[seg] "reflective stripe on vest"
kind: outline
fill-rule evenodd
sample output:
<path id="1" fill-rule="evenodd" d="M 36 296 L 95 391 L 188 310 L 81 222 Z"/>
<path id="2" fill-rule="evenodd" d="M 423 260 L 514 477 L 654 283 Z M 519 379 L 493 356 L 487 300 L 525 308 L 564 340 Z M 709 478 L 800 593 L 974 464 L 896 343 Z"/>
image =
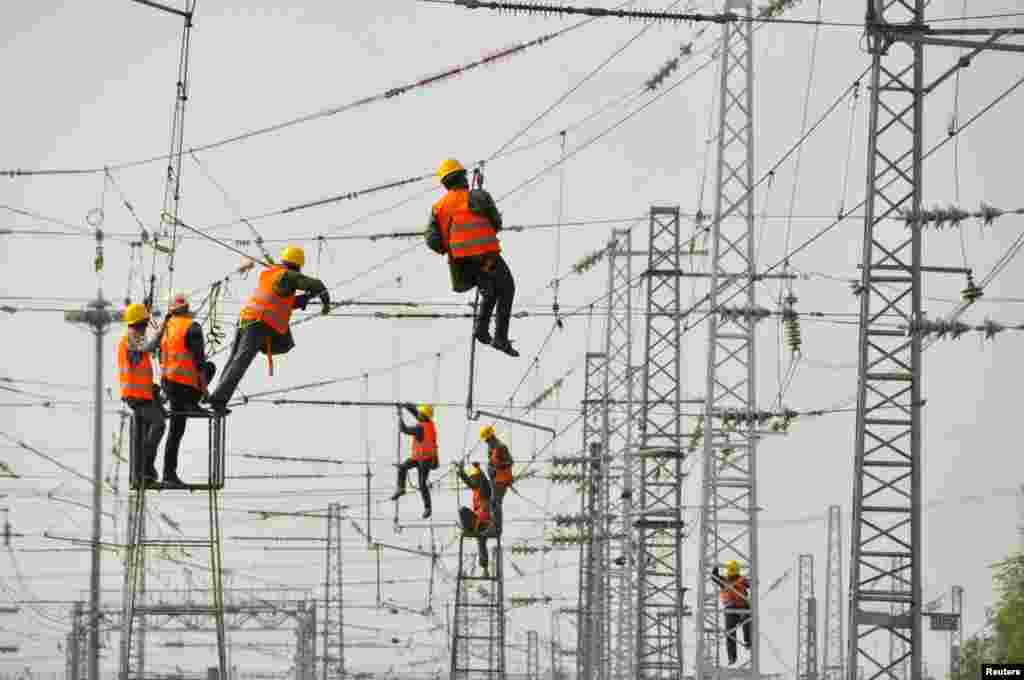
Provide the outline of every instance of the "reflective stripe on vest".
<path id="1" fill-rule="evenodd" d="M 413 455 L 412 457 L 414 461 L 432 461 L 436 459 L 438 454 L 437 435 L 435 423 L 431 419 L 421 423 L 423 430 L 423 440 L 413 439 Z"/>
<path id="2" fill-rule="evenodd" d="M 125 399 L 129 398 L 148 401 L 153 399 L 152 389 L 153 381 L 153 373 L 152 364 L 148 353 L 142 353 L 142 358 L 137 365 L 131 365 L 129 358 L 129 337 L 125 334 L 118 345 L 117 356 L 121 394 L 121 398 Z"/>
<path id="3" fill-rule="evenodd" d="M 434 207 L 434 213 L 441 227 L 443 237 L 447 244 L 450 257 L 456 259 L 492 253 L 500 253 L 501 249 L 496 230 L 486 217 L 472 212 L 469 208 L 469 190 L 457 189 L 448 192 Z"/>
<path id="4" fill-rule="evenodd" d="M 187 350 L 186 339 L 187 334 L 193 322 L 193 317 L 189 315 L 178 315 L 170 318 L 161 343 L 161 365 L 164 379 L 199 389 L 199 381 L 195 362 L 191 353 Z"/>
<path id="5" fill-rule="evenodd" d="M 724 585 L 721 590 L 721 601 L 724 606 L 728 608 L 746 608 L 748 605 L 746 598 L 748 586 L 748 582 L 745 577 L 739 576 L 733 579 L 726 577 L 724 580 Z"/>
<path id="6" fill-rule="evenodd" d="M 294 294 L 283 298 L 274 292 L 274 287 L 288 269 L 282 266 L 275 266 L 261 272 L 258 288 L 250 298 L 241 313 L 241 320 L 256 320 L 265 322 L 279 334 L 287 333 L 290 319 L 296 298 Z"/>

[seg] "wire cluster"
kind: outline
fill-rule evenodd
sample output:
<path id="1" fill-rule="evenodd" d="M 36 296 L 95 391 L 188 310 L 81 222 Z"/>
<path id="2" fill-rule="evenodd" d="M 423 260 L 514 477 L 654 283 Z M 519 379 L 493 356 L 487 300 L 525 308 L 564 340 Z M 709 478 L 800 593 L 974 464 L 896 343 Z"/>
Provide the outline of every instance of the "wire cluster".
<path id="1" fill-rule="evenodd" d="M 997 334 L 1007 330 L 1020 331 L 1024 330 L 1024 323 L 1014 324 L 1006 324 L 987 319 L 982 324 L 973 325 L 954 320 L 925 320 L 913 322 L 907 329 L 909 335 L 915 335 L 924 337 L 933 336 L 940 340 L 949 339 L 959 339 L 968 332 L 977 332 L 982 333 L 985 339 L 993 339 Z"/>
<path id="2" fill-rule="evenodd" d="M 996 219 L 1009 214 L 1024 214 L 1024 208 L 1012 209 L 1000 209 L 982 202 L 978 211 L 970 211 L 952 205 L 946 208 L 937 207 L 917 211 L 905 210 L 899 212 L 907 228 L 913 227 L 941 229 L 946 226 L 957 227 L 966 219 L 977 219 L 985 226 L 991 226 Z"/>

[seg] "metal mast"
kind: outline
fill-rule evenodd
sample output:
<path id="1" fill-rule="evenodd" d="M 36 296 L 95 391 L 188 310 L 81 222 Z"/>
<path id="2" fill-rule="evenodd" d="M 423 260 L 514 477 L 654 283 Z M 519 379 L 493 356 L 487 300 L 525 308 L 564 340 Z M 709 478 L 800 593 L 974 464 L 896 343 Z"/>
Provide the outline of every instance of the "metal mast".
<path id="1" fill-rule="evenodd" d="M 608 305 L 605 330 L 604 403 L 602 476 L 600 537 L 602 588 L 602 645 L 598 675 L 590 676 L 601 680 L 610 677 L 619 680 L 632 680 L 635 638 L 633 599 L 634 552 L 631 541 L 631 499 L 634 462 L 629 457 L 633 434 L 632 299 L 632 230 L 614 229 L 608 248 Z M 620 541 L 621 556 L 615 560 L 620 569 L 612 570 L 611 547 L 616 538 Z M 616 612 L 613 633 L 613 608 Z M 616 643 L 613 654 L 612 639 Z"/>
<path id="2" fill-rule="evenodd" d="M 823 680 L 843 680 L 843 604 L 844 596 L 842 584 L 842 518 L 840 505 L 833 505 L 828 507 L 827 551 L 825 617 L 824 643 L 822 669 Z"/>
<path id="3" fill-rule="evenodd" d="M 797 654 L 797 680 L 818 680 L 817 617 L 817 604 L 814 587 L 814 569 L 813 554 L 800 554 L 798 560 L 798 586 L 797 609 L 798 631 Z"/>
<path id="4" fill-rule="evenodd" d="M 503 581 L 503 555 L 500 536 L 493 540 L 496 546 L 491 550 L 490 571 L 476 577 L 472 553 L 467 553 L 465 546 L 467 539 L 463 534 L 459 540 L 459 558 L 452 631 L 450 680 L 505 680 L 506 674 L 504 594 Z"/>
<path id="5" fill-rule="evenodd" d="M 100 680 L 99 669 L 100 643 L 99 628 L 100 606 L 100 578 L 102 527 L 103 459 L 103 367 L 106 359 L 103 347 L 103 337 L 111 323 L 122 319 L 121 312 L 107 310 L 110 306 L 99 290 L 96 298 L 84 311 L 70 311 L 65 313 L 65 321 L 71 323 L 82 323 L 90 328 L 95 336 L 93 453 L 92 528 L 88 662 L 88 680 Z"/>
<path id="6" fill-rule="evenodd" d="M 682 579 L 682 494 L 684 447 L 681 409 L 682 383 L 680 284 L 681 260 L 679 207 L 651 207 L 650 214 L 648 264 L 644 275 L 646 282 L 645 339 L 639 445 L 636 454 L 640 458 L 639 497 L 633 523 L 637 530 L 636 594 L 637 598 L 637 632 L 635 677 L 645 680 L 676 680 L 683 675 L 681 628 L 684 607 Z"/>
<path id="7" fill-rule="evenodd" d="M 850 613 L 847 672 L 855 678 L 865 662 L 867 680 L 894 677 L 902 659 L 879 659 L 879 649 L 900 642 L 908 643 L 912 677 L 918 678 L 921 670 L 921 624 L 920 419 L 921 335 L 892 330 L 893 323 L 913 326 L 921 317 L 921 248 L 919 227 L 906 228 L 892 219 L 905 211 L 917 216 L 921 203 L 923 60 L 921 44 L 895 43 L 885 24 L 921 24 L 925 0 L 867 0 L 866 41 L 872 55 L 862 276 L 860 285 L 859 360 L 855 434 Z M 899 574 L 890 572 L 893 559 L 905 560 Z M 892 587 L 887 576 L 900 581 L 906 587 Z"/>
<path id="8" fill-rule="evenodd" d="M 316 652 L 317 622 L 316 617 L 317 605 L 315 599 L 307 603 L 302 603 L 299 608 L 298 623 L 296 633 L 296 656 L 295 660 L 296 680 L 316 680 Z"/>
<path id="9" fill-rule="evenodd" d="M 335 502 L 328 505 L 324 595 L 324 613 L 322 680 L 340 680 L 345 677 L 343 606 L 341 526 L 342 519 L 340 503 Z"/>
<path id="10" fill-rule="evenodd" d="M 755 334 L 754 282 L 756 261 L 754 252 L 753 87 L 753 22 L 739 21 L 724 24 L 721 49 L 715 209 L 713 225 L 709 331 L 705 402 L 701 533 L 698 578 L 696 680 L 706 680 L 716 674 L 724 631 L 720 621 L 718 589 L 708 580 L 713 569 L 735 559 L 750 580 L 752 648 L 737 668 L 759 678 L 758 564 L 757 553 Z M 726 7 L 751 15 L 750 1 L 730 0 Z M 735 428 L 726 428 L 724 417 L 735 418 Z M 735 299 L 737 307 L 725 306 Z"/>
<path id="11" fill-rule="evenodd" d="M 605 359 L 604 353 L 586 353 L 585 358 L 584 412 L 582 449 L 584 453 L 582 471 L 581 515 L 586 521 L 582 524 L 586 535 L 580 544 L 579 587 L 577 621 L 577 676 L 593 678 L 595 672 L 594 665 L 599 657 L 597 645 L 601 642 L 594 609 L 597 590 L 595 582 L 597 576 L 595 548 L 600 549 L 595 537 L 598 524 L 594 519 L 600 484 L 600 462 L 602 455 L 601 442 L 605 409 L 603 380 Z"/>
<path id="12" fill-rule="evenodd" d="M 538 633 L 534 630 L 527 631 L 527 645 L 526 674 L 527 680 L 540 680 L 540 659 L 539 655 L 540 651 Z"/>
<path id="13" fill-rule="evenodd" d="M 951 609 L 956 618 L 956 627 L 950 634 L 950 652 L 949 673 L 951 680 L 959 680 L 961 671 L 961 653 L 963 642 L 963 586 L 953 586 L 951 596 Z"/>

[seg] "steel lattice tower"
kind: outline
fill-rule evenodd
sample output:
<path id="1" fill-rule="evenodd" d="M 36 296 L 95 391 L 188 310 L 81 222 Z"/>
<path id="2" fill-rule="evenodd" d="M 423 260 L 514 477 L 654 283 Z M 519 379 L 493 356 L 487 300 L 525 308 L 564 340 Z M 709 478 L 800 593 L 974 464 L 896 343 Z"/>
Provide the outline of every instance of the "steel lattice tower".
<path id="1" fill-rule="evenodd" d="M 797 617 L 798 622 L 797 651 L 797 680 L 817 680 L 818 676 L 817 607 L 814 585 L 814 566 L 813 555 L 802 554 L 798 556 Z"/>
<path id="2" fill-rule="evenodd" d="M 633 602 L 634 551 L 631 544 L 631 503 L 634 462 L 629 456 L 633 436 L 632 297 L 632 230 L 614 229 L 608 248 L 608 304 L 605 329 L 603 452 L 603 474 L 601 529 L 601 567 L 603 578 L 601 663 L 594 678 L 601 680 L 611 677 L 620 680 L 632 680 L 635 633 Z M 615 561 L 621 563 L 620 568 L 613 571 L 611 549 L 617 539 L 622 553 Z"/>
<path id="3" fill-rule="evenodd" d="M 308 605 L 304 605 L 299 609 L 302 615 L 299 619 L 296 634 L 296 657 L 294 661 L 296 672 L 296 680 L 316 680 L 316 656 L 317 622 L 316 616 L 317 608 L 316 600 L 311 600 Z"/>
<path id="4" fill-rule="evenodd" d="M 537 631 L 531 630 L 527 632 L 526 680 L 540 680 L 540 656 L 539 639 Z"/>
<path id="5" fill-rule="evenodd" d="M 599 549 L 595 531 L 599 524 L 593 521 L 597 511 L 599 483 L 602 436 L 605 406 L 604 397 L 605 354 L 601 353 L 586 353 L 585 361 L 582 450 L 584 454 L 581 470 L 581 515 L 584 519 L 583 527 L 587 538 L 580 543 L 579 584 L 577 622 L 577 677 L 595 677 L 594 662 L 600 657 L 597 646 L 601 643 L 594 607 L 597 559 L 595 548 Z"/>
<path id="6" fill-rule="evenodd" d="M 335 502 L 328 505 L 324 593 L 324 616 L 322 680 L 339 680 L 345 677 L 342 560 L 341 526 L 342 522 L 341 504 Z"/>
<path id="7" fill-rule="evenodd" d="M 826 593 L 824 625 L 825 623 L 822 669 L 823 680 L 844 680 L 843 669 L 843 606 L 844 594 L 842 584 L 842 517 L 840 505 L 833 505 L 828 507 L 827 542 Z"/>
<path id="8" fill-rule="evenodd" d="M 959 586 L 953 586 L 951 594 L 951 605 L 952 613 L 956 615 L 956 629 L 950 633 L 950 650 L 949 673 L 951 680 L 959 680 L 961 671 L 961 654 L 963 643 L 963 587 Z"/>
<path id="9" fill-rule="evenodd" d="M 753 78 L 752 21 L 739 21 L 724 24 L 721 44 L 715 209 L 713 223 L 709 330 L 705 403 L 702 491 L 696 663 L 696 680 L 707 680 L 717 672 L 724 632 L 720 619 L 718 590 L 709 579 L 713 569 L 735 559 L 749 579 L 753 637 L 750 655 L 737 668 L 759 678 L 759 650 L 756 469 L 755 325 L 758 317 L 754 312 L 755 255 L 754 251 Z M 751 15 L 750 4 L 733 1 L 726 6 Z M 726 429 L 723 416 L 735 416 L 736 428 Z M 735 299 L 737 307 L 726 306 Z"/>
<path id="10" fill-rule="evenodd" d="M 902 659 L 877 659 L 879 644 L 906 642 L 913 676 L 918 678 L 921 667 L 921 541 L 920 418 L 921 336 L 893 329 L 893 323 L 913 327 L 921 317 L 921 252 L 920 229 L 891 220 L 905 211 L 918 215 L 921 201 L 923 65 L 922 45 L 896 43 L 882 24 L 921 24 L 925 0 L 867 1 L 867 44 L 872 55 L 866 188 L 859 323 L 859 360 L 854 457 L 854 480 L 850 578 L 851 593 L 847 673 L 856 678 L 863 662 L 869 662 L 866 679 L 891 678 Z M 889 574 L 892 559 L 904 559 L 900 574 Z M 895 576 L 906 586 L 894 588 L 886 577 Z"/>
<path id="11" fill-rule="evenodd" d="M 889 662 L 893 667 L 895 680 L 907 680 L 909 646 L 906 640 L 898 636 L 891 636 L 888 638 L 889 644 Z M 893 557 L 891 561 L 890 580 L 890 585 L 894 593 L 906 589 L 905 570 L 906 561 L 899 557 Z M 890 604 L 890 615 L 897 616 L 906 611 L 906 606 L 895 602 Z"/>
<path id="12" fill-rule="evenodd" d="M 144 613 L 135 613 L 136 607 L 144 609 L 146 602 L 146 551 L 144 545 L 146 537 L 145 496 L 142 492 L 129 499 L 125 559 L 125 576 L 123 598 L 125 614 L 122 620 L 124 624 L 121 637 L 121 662 L 123 678 L 145 678 L 146 618 Z"/>
<path id="13" fill-rule="evenodd" d="M 681 254 L 679 207 L 651 207 L 648 262 L 644 276 L 646 280 L 645 337 L 639 443 L 636 453 L 640 461 L 638 502 L 635 507 L 634 524 L 638 533 L 636 563 L 637 631 L 635 676 L 642 680 L 677 680 L 683 673 L 681 626 L 684 605 L 682 579 L 682 495 L 684 447 L 682 418 L 680 410 L 682 400 L 681 315 Z"/>
<path id="14" fill-rule="evenodd" d="M 476 576 L 472 553 L 468 560 L 465 549 L 466 537 L 459 536 L 459 562 L 456 582 L 455 609 L 453 616 L 450 680 L 506 680 L 505 614 L 504 607 L 503 568 L 503 554 L 500 537 L 494 539 L 495 547 L 491 550 L 490 575 Z"/>

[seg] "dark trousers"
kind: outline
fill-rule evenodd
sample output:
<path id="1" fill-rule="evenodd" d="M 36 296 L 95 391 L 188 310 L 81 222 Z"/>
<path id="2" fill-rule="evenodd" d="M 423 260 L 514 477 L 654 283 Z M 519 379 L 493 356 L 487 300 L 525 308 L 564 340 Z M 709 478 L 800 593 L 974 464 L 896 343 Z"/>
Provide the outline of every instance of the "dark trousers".
<path id="1" fill-rule="evenodd" d="M 230 355 L 221 378 L 216 388 L 208 397 L 211 404 L 226 404 L 232 397 L 238 385 L 256 356 L 260 351 L 266 347 L 267 340 L 276 332 L 265 323 L 255 323 L 237 331 L 234 338 Z"/>
<path id="2" fill-rule="evenodd" d="M 477 515 L 473 511 L 466 507 L 462 507 L 459 511 L 460 523 L 464 532 L 468 534 L 475 533 L 477 537 L 479 557 L 479 563 L 482 568 L 486 569 L 488 565 L 487 537 L 481 533 L 486 527 L 482 526 L 477 529 Z"/>
<path id="3" fill-rule="evenodd" d="M 493 515 L 496 529 L 501 532 L 503 526 L 503 498 L 510 486 L 504 484 L 500 484 L 494 481 L 494 471 L 490 471 L 491 487 L 491 511 Z"/>
<path id="4" fill-rule="evenodd" d="M 155 400 L 134 400 L 128 400 L 128 405 L 132 409 L 135 426 L 133 436 L 137 436 L 135 442 L 136 446 L 135 455 L 141 454 L 141 459 L 130 462 L 135 468 L 130 476 L 133 482 L 137 480 L 138 473 L 142 473 L 144 477 L 156 479 L 157 475 L 155 461 L 160 441 L 166 429 L 166 416 L 160 403 Z"/>
<path id="5" fill-rule="evenodd" d="M 418 485 L 425 509 L 431 508 L 431 498 L 429 486 L 429 475 L 431 463 L 427 461 L 416 461 L 410 458 L 405 461 L 398 466 L 397 488 L 401 491 L 405 489 L 408 471 L 411 469 L 416 468 L 418 472 Z"/>
<path id="6" fill-rule="evenodd" d="M 165 450 L 163 465 L 164 477 L 177 475 L 180 444 L 186 429 L 188 418 L 182 415 L 173 415 L 173 412 L 192 411 L 199 410 L 199 402 L 202 395 L 198 389 L 178 382 L 164 380 L 162 385 L 163 391 L 167 397 L 172 412 Z M 212 362 L 206 362 L 203 368 L 206 384 L 210 382 L 216 370 Z"/>
<path id="7" fill-rule="evenodd" d="M 744 645 L 749 649 L 751 646 L 751 618 L 747 612 L 730 612 L 727 608 L 725 612 L 726 636 L 726 647 L 728 659 L 730 664 L 735 663 L 737 655 L 737 634 L 736 629 L 742 625 L 743 631 Z"/>
<path id="8" fill-rule="evenodd" d="M 482 299 L 477 322 L 477 329 L 488 330 L 493 313 L 497 309 L 494 338 L 507 340 L 515 290 L 515 283 L 508 265 L 500 255 L 482 258 L 475 272 L 475 280 Z"/>

